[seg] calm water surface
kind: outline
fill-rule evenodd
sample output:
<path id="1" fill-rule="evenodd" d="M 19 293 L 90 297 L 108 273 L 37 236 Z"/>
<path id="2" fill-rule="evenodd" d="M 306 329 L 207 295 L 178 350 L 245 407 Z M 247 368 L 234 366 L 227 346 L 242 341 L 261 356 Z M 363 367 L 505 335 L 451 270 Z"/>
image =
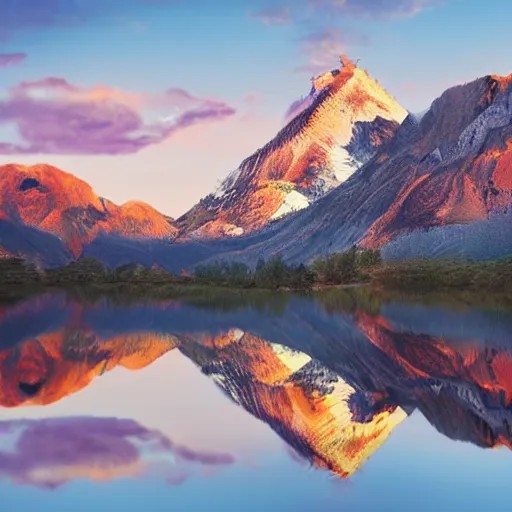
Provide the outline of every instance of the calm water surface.
<path id="1" fill-rule="evenodd" d="M 195 511 L 318 510 L 333 508 L 354 511 L 502 511 L 510 506 L 510 476 L 512 472 L 512 311 L 498 304 L 476 307 L 446 299 L 425 303 L 379 297 L 365 289 L 326 292 L 315 297 L 276 295 L 198 297 L 188 300 L 136 300 L 126 296 L 105 298 L 53 293 L 0 304 L 0 511 Z"/>

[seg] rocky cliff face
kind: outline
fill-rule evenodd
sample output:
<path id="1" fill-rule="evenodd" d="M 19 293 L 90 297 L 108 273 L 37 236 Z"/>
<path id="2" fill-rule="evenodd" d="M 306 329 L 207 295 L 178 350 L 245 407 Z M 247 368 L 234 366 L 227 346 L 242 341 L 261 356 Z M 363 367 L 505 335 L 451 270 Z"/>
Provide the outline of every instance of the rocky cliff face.
<path id="1" fill-rule="evenodd" d="M 508 77 L 488 76 L 448 90 L 435 101 L 423 117 L 409 115 L 398 129 L 393 139 L 346 181 L 307 209 L 290 216 L 277 224 L 271 230 L 261 231 L 236 243 L 227 241 L 211 245 L 210 258 L 232 258 L 254 265 L 259 258 L 279 253 L 290 262 L 306 262 L 321 254 L 346 250 L 354 244 L 370 247 L 382 247 L 385 257 L 412 257 L 455 256 L 481 259 L 505 256 L 512 251 L 512 225 L 510 221 L 512 198 L 511 142 L 512 138 L 512 75 Z M 175 250 L 177 257 L 186 252 L 183 247 Z M 193 263 L 194 256 L 192 251 L 187 254 Z"/>
<path id="2" fill-rule="evenodd" d="M 90 243 L 100 234 L 108 234 L 130 239 L 164 239 L 173 240 L 178 232 L 171 221 L 145 203 L 131 202 L 119 206 L 96 195 L 88 184 L 70 174 L 48 165 L 37 165 L 30 167 L 12 164 L 0 166 L 0 222 L 4 225 L 10 225 L 14 229 L 33 228 L 57 236 L 74 257 L 80 256 L 84 246 Z"/>
<path id="3" fill-rule="evenodd" d="M 354 172 L 371 158 L 380 147 L 390 140 L 407 113 L 397 102 L 364 71 L 342 56 L 342 67 L 314 78 L 310 95 L 293 105 L 289 112 L 289 122 L 274 139 L 243 162 L 240 167 L 229 175 L 215 193 L 208 196 L 177 222 L 184 235 L 194 238 L 211 238 L 240 235 L 260 228 L 295 211 L 305 208 L 348 179 Z"/>
<path id="4" fill-rule="evenodd" d="M 387 212 L 375 221 L 364 238 L 363 243 L 369 246 L 381 246 L 403 234 L 420 229 L 427 229 L 455 224 L 468 224 L 489 219 L 490 215 L 506 213 L 512 203 L 512 169 L 511 165 L 512 109 L 512 76 L 504 77 L 489 76 L 468 84 L 450 89 L 434 102 L 431 108 L 418 124 L 416 141 L 404 151 L 410 158 L 414 173 L 404 184 Z M 406 177 L 406 173 L 401 169 L 396 170 Z"/>

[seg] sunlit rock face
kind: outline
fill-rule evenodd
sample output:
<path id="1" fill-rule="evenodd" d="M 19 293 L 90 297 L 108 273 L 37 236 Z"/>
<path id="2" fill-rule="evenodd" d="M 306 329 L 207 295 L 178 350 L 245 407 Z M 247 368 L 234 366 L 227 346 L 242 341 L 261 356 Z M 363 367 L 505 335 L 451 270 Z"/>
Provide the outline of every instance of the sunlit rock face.
<path id="1" fill-rule="evenodd" d="M 380 246 L 412 231 L 449 225 L 465 225 L 487 220 L 492 216 L 507 213 L 512 203 L 512 89 L 510 77 L 489 76 L 448 90 L 432 104 L 431 108 L 422 118 L 417 127 L 418 139 L 407 150 L 410 177 L 398 193 L 393 203 L 381 217 L 375 221 L 364 238 L 364 243 L 369 246 Z M 394 172 L 400 172 L 406 177 L 406 171 L 398 168 Z"/>
<path id="2" fill-rule="evenodd" d="M 341 67 L 314 78 L 311 91 L 308 96 L 293 104 L 287 115 L 287 124 L 275 138 L 247 159 L 224 180 L 216 192 L 206 197 L 178 222 L 185 236 L 195 238 L 212 238 L 241 235 L 260 228 L 295 211 L 305 208 L 345 181 L 375 154 L 378 148 L 390 140 L 407 113 L 377 82 L 343 56 Z"/>
<path id="3" fill-rule="evenodd" d="M 36 165 L 29 167 L 13 164 L 0 166 L 0 221 L 12 224 L 15 229 L 19 225 L 37 229 L 56 236 L 61 240 L 74 257 L 81 256 L 84 246 L 91 242 L 100 234 L 106 234 L 133 239 L 174 239 L 177 232 L 171 220 L 144 203 L 134 201 L 118 206 L 111 202 L 97 196 L 88 184 L 72 175 L 48 165 Z"/>

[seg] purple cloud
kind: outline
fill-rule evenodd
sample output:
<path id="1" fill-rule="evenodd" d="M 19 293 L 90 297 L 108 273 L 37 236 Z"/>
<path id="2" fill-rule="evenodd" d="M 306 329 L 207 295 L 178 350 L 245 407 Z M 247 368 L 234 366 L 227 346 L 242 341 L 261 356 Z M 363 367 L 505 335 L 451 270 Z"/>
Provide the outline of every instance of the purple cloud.
<path id="1" fill-rule="evenodd" d="M 213 453 L 197 452 L 183 446 L 178 446 L 174 448 L 174 453 L 180 457 L 186 460 L 200 463 L 204 465 L 230 465 L 235 462 L 235 458 L 231 454 L 223 453 Z"/>
<path id="2" fill-rule="evenodd" d="M 222 120 L 235 114 L 236 110 L 222 101 L 198 98 L 181 89 L 171 89 L 164 95 L 151 98 L 102 87 L 86 90 L 57 77 L 48 77 L 41 80 L 21 83 L 11 89 L 9 97 L 0 101 L 0 123 L 15 124 L 22 142 L 14 143 L 7 141 L 0 141 L 0 154 L 123 154 L 134 153 L 148 146 L 159 143 L 181 130 L 199 123 Z M 149 106 L 157 106 L 163 110 L 174 109 L 173 115 L 154 122 L 146 122 L 132 103 L 145 103 Z M 34 94 L 42 90 L 48 94 Z"/>
<path id="3" fill-rule="evenodd" d="M 414 16 L 429 8 L 444 4 L 447 0 L 342 0 L 309 0 L 310 5 L 322 9 L 326 15 L 331 15 L 348 16 L 356 18 L 390 19 L 397 18 L 404 18 Z"/>
<path id="4" fill-rule="evenodd" d="M 253 105 L 258 104 L 261 100 L 261 96 L 259 93 L 255 92 L 251 92 L 246 95 L 243 99 L 244 103 L 248 105 Z"/>
<path id="5" fill-rule="evenodd" d="M 199 106 L 203 108 L 214 108 L 221 109 L 227 105 L 220 100 L 204 98 L 200 98 L 181 88 L 170 88 L 165 93 L 161 103 L 165 105 L 168 105 L 185 109 L 197 108 Z"/>
<path id="6" fill-rule="evenodd" d="M 188 106 L 198 101 L 198 98 L 197 98 L 187 91 L 181 88 L 169 88 L 165 93 L 165 97 L 172 102 L 178 105 L 183 106 Z"/>
<path id="7" fill-rule="evenodd" d="M 189 480 L 190 476 L 187 474 L 179 474 L 174 476 L 174 475 L 167 478 L 166 483 L 171 486 L 178 486 L 182 485 Z"/>
<path id="8" fill-rule="evenodd" d="M 339 61 L 340 54 L 346 51 L 347 47 L 361 46 L 369 44 L 369 39 L 365 36 L 361 34 L 347 30 L 343 30 L 336 28 L 326 28 L 324 29 L 315 31 L 308 34 L 299 39 L 300 51 L 306 63 L 296 68 L 296 71 L 303 72 L 307 72 L 314 75 L 332 69 L 335 63 Z"/>
<path id="9" fill-rule="evenodd" d="M 6 67 L 15 65 L 19 64 L 24 61 L 27 57 L 27 53 L 0 53 L 0 67 Z"/>
<path id="10" fill-rule="evenodd" d="M 32 90 L 43 89 L 49 89 L 60 90 L 70 92 L 76 91 L 79 89 L 72 85 L 68 81 L 62 78 L 56 77 L 47 77 L 42 79 L 33 81 L 25 81 L 20 83 L 11 90 L 16 94 L 28 92 Z"/>
<path id="11" fill-rule="evenodd" d="M 254 19 L 258 20 L 267 26 L 284 25 L 291 23 L 292 19 L 292 13 L 290 7 L 284 6 L 272 5 L 262 9 L 254 14 L 253 17 Z"/>
<path id="12" fill-rule="evenodd" d="M 11 446 L 4 452 L 0 447 L 0 478 L 7 478 L 19 484 L 30 485 L 48 489 L 54 489 L 67 483 L 76 478 L 98 478 L 111 479 L 130 476 L 158 475 L 171 485 L 179 485 L 195 475 L 204 474 L 203 468 L 207 466 L 221 467 L 235 462 L 233 455 L 221 453 L 215 454 L 196 451 L 186 447 L 177 445 L 158 431 L 150 430 L 132 420 L 112 418 L 73 417 L 35 420 L 19 420 L 0 422 L 0 442 L 3 436 Z"/>

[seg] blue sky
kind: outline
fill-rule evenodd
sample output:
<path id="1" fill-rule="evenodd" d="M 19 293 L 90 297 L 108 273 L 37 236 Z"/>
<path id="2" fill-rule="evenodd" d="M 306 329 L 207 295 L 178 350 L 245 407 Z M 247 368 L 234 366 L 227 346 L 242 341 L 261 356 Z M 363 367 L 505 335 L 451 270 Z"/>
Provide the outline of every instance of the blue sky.
<path id="1" fill-rule="evenodd" d="M 309 91 L 311 75 L 338 66 L 337 54 L 342 51 L 355 58 L 410 111 L 422 111 L 447 87 L 491 73 L 506 75 L 512 71 L 510 20 L 512 16 L 512 2 L 502 0 L 484 3 L 474 0 L 297 0 L 288 4 L 258 0 L 213 2 L 206 0 L 3 0 L 0 6 L 0 163 L 50 163 L 86 179 L 99 194 L 120 202 L 134 198 L 148 201 L 164 212 L 176 216 L 184 212 L 255 149 L 274 136 L 290 103 Z M 110 125 L 108 134 L 91 134 L 91 124 L 77 133 L 71 146 L 58 127 L 74 127 L 78 116 L 93 116 L 94 126 Z M 141 119 L 137 132 L 153 134 L 131 145 L 133 134 L 115 123 L 133 113 Z M 194 122 L 160 126 L 163 118 L 193 111 Z M 164 92 L 175 88 L 185 89 L 195 100 L 173 103 Z M 50 76 L 65 79 L 74 90 L 58 90 L 39 83 Z M 12 106 L 21 82 L 36 82 L 40 85 L 23 89 L 25 104 Z M 121 103 L 121 108 L 104 111 L 104 101 Z M 120 95 L 120 91 L 134 95 L 134 103 Z M 118 137 L 126 137 L 129 144 L 117 145 Z M 40 108 L 43 101 L 46 115 L 43 122 Z M 72 103 L 74 107 L 72 118 L 66 108 Z M 57 104 L 58 112 L 47 110 Z M 47 128 L 53 122 L 56 130 Z"/>

